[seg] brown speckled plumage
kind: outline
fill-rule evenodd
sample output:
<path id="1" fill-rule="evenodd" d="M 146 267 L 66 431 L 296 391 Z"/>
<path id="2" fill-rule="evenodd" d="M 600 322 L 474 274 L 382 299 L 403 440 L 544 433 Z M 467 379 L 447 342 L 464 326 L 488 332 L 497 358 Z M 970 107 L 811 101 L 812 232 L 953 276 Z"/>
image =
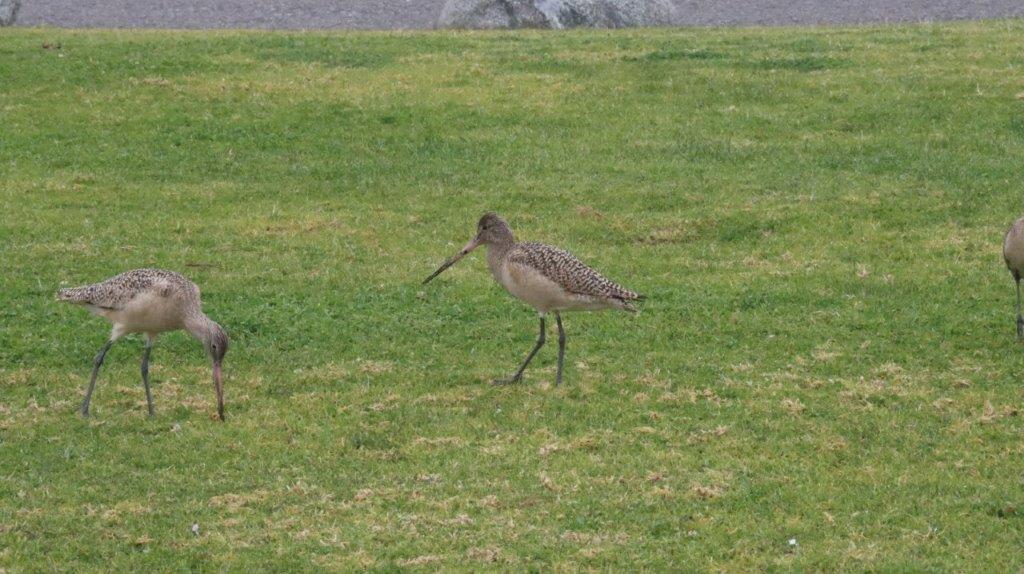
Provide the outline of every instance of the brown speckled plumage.
<path id="1" fill-rule="evenodd" d="M 101 282 L 80 287 L 60 289 L 58 295 L 59 300 L 80 304 L 94 306 L 102 309 L 113 310 L 123 309 L 129 302 L 142 293 L 151 292 L 163 297 L 175 297 L 180 298 L 198 311 L 200 298 L 199 288 L 191 281 L 174 271 L 147 268 L 128 271 Z"/>
<path id="2" fill-rule="evenodd" d="M 556 384 L 560 384 L 563 376 L 566 339 L 560 312 L 585 310 L 592 311 L 615 308 L 636 312 L 630 302 L 642 300 L 642 296 L 611 281 L 563 249 L 536 242 L 517 242 L 511 229 L 505 220 L 496 214 L 487 212 L 479 221 L 476 235 L 454 256 L 445 261 L 424 283 L 430 281 L 480 245 L 487 247 L 487 264 L 495 280 L 512 295 L 532 306 L 539 314 L 540 332 L 535 346 L 511 378 L 495 381 L 496 385 L 519 382 L 525 369 L 545 342 L 545 315 L 554 313 L 559 334 L 559 351 Z"/>
<path id="3" fill-rule="evenodd" d="M 93 313 L 106 318 L 112 323 L 111 336 L 94 360 L 94 367 L 80 412 L 88 417 L 90 400 L 99 370 L 110 347 L 126 333 L 144 333 L 147 338 L 141 369 L 150 416 L 154 413 L 148 378 L 148 364 L 153 342 L 160 333 L 180 329 L 184 329 L 201 342 L 211 360 L 219 418 L 224 419 L 221 364 L 230 344 L 226 331 L 202 312 L 199 288 L 191 281 L 176 272 L 160 269 L 135 269 L 95 284 L 57 290 L 59 300 L 81 305 Z"/>
<path id="4" fill-rule="evenodd" d="M 636 311 L 627 302 L 642 299 L 639 294 L 619 286 L 582 262 L 572 254 L 560 248 L 536 242 L 521 242 L 514 245 L 507 254 L 508 261 L 527 265 L 535 269 L 570 293 L 597 298 L 622 301 L 625 310 Z"/>

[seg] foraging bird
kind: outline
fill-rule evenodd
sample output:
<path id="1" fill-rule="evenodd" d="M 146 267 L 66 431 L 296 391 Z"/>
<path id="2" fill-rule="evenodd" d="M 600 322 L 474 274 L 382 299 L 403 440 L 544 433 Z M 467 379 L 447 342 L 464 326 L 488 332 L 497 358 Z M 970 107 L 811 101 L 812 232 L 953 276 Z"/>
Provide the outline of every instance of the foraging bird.
<path id="1" fill-rule="evenodd" d="M 511 294 L 532 306 L 540 315 L 540 333 L 534 347 L 510 379 L 493 381 L 497 384 L 509 384 L 519 382 L 527 366 L 545 342 L 545 317 L 548 312 L 554 312 L 559 334 L 559 350 L 557 367 L 556 386 L 562 381 L 566 337 L 560 315 L 560 311 L 618 309 L 637 312 L 630 302 L 642 300 L 643 296 L 619 286 L 584 264 L 568 252 L 553 246 L 532 242 L 517 242 L 507 222 L 497 214 L 487 213 L 479 221 L 476 235 L 454 256 L 447 260 L 422 283 L 426 284 L 478 246 L 486 244 L 488 266 L 494 278 Z"/>
<path id="2" fill-rule="evenodd" d="M 1005 262 L 1016 284 L 1017 298 L 1016 308 L 1017 312 L 1016 326 L 1018 339 L 1024 338 L 1024 318 L 1021 311 L 1021 279 L 1024 272 L 1024 217 L 1020 217 L 1012 224 L 1004 237 L 1003 254 Z"/>
<path id="3" fill-rule="evenodd" d="M 224 421 L 224 410 L 221 365 L 229 345 L 229 339 L 224 329 L 202 312 L 199 287 L 179 273 L 158 269 L 139 269 L 126 272 L 99 283 L 74 288 L 60 289 L 57 294 L 58 300 L 84 305 L 92 313 L 108 318 L 114 325 L 109 339 L 94 359 L 94 365 L 81 410 L 82 416 L 88 416 L 90 400 L 98 374 L 107 352 L 118 339 L 129 333 L 145 333 L 147 338 L 141 365 L 141 372 L 150 416 L 154 413 L 149 384 L 148 369 L 150 355 L 154 341 L 160 333 L 183 328 L 203 344 L 212 364 L 213 380 L 217 396 L 217 407 L 220 420 Z"/>

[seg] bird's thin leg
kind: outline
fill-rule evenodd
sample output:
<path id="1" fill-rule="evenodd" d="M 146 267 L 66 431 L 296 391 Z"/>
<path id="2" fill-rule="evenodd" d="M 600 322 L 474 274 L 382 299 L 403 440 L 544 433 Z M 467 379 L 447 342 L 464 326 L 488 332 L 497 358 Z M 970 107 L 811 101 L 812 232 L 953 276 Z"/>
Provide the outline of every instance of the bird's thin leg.
<path id="1" fill-rule="evenodd" d="M 1021 293 L 1020 278 L 1019 276 L 1015 276 L 1017 295 L 1017 318 L 1016 323 L 1018 340 L 1024 338 L 1024 316 L 1022 316 L 1021 307 Z"/>
<path id="2" fill-rule="evenodd" d="M 81 409 L 81 415 L 88 418 L 89 412 L 89 408 L 91 397 L 100 368 L 102 365 L 106 354 L 115 341 L 111 338 L 101 349 L 94 359 L 94 365 L 89 383 Z"/>
<path id="3" fill-rule="evenodd" d="M 149 363 L 150 355 L 153 345 L 153 340 L 151 337 L 147 337 L 146 343 L 141 364 L 141 373 L 146 396 L 149 416 L 154 416 L 154 411 L 149 382 Z"/>
<path id="4" fill-rule="evenodd" d="M 558 330 L 558 341 L 559 345 L 557 369 L 556 386 L 560 385 L 562 381 L 566 338 L 559 312 L 555 312 L 556 322 Z"/>
<path id="5" fill-rule="evenodd" d="M 545 319 L 543 315 L 540 316 L 540 333 L 535 345 L 514 375 L 510 379 L 504 380 L 495 380 L 494 384 L 499 385 L 512 384 L 520 381 L 523 373 L 528 365 L 539 350 L 545 344 Z"/>

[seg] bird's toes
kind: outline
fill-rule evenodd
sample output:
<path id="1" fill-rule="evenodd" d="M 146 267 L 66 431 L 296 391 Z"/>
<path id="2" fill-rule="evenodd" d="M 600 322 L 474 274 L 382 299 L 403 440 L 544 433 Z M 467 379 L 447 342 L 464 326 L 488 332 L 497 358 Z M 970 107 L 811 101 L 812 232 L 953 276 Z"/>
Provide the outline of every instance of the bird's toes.
<path id="1" fill-rule="evenodd" d="M 522 379 L 519 377 L 513 377 L 506 379 L 496 379 L 492 381 L 492 384 L 496 386 L 504 386 L 518 383 Z"/>

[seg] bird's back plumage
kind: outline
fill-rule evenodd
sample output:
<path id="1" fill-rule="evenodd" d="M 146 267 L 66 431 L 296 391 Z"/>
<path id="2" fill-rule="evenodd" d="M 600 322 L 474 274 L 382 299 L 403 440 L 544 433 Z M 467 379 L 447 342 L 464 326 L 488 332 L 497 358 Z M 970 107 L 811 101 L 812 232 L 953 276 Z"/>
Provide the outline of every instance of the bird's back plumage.
<path id="1" fill-rule="evenodd" d="M 124 308 L 139 295 L 145 293 L 168 297 L 176 296 L 196 301 L 199 299 L 199 291 L 197 286 L 185 277 L 175 272 L 161 269 L 137 269 L 123 273 L 101 282 L 74 288 L 60 289 L 57 294 L 59 300 L 110 310 L 119 310 Z"/>
<path id="2" fill-rule="evenodd" d="M 580 261 L 577 257 L 562 249 L 542 243 L 532 242 L 522 242 L 514 245 L 507 256 L 509 262 L 525 265 L 536 270 L 568 292 L 589 297 L 620 301 L 626 310 L 634 310 L 627 302 L 641 300 L 642 296 L 615 283 Z"/>

